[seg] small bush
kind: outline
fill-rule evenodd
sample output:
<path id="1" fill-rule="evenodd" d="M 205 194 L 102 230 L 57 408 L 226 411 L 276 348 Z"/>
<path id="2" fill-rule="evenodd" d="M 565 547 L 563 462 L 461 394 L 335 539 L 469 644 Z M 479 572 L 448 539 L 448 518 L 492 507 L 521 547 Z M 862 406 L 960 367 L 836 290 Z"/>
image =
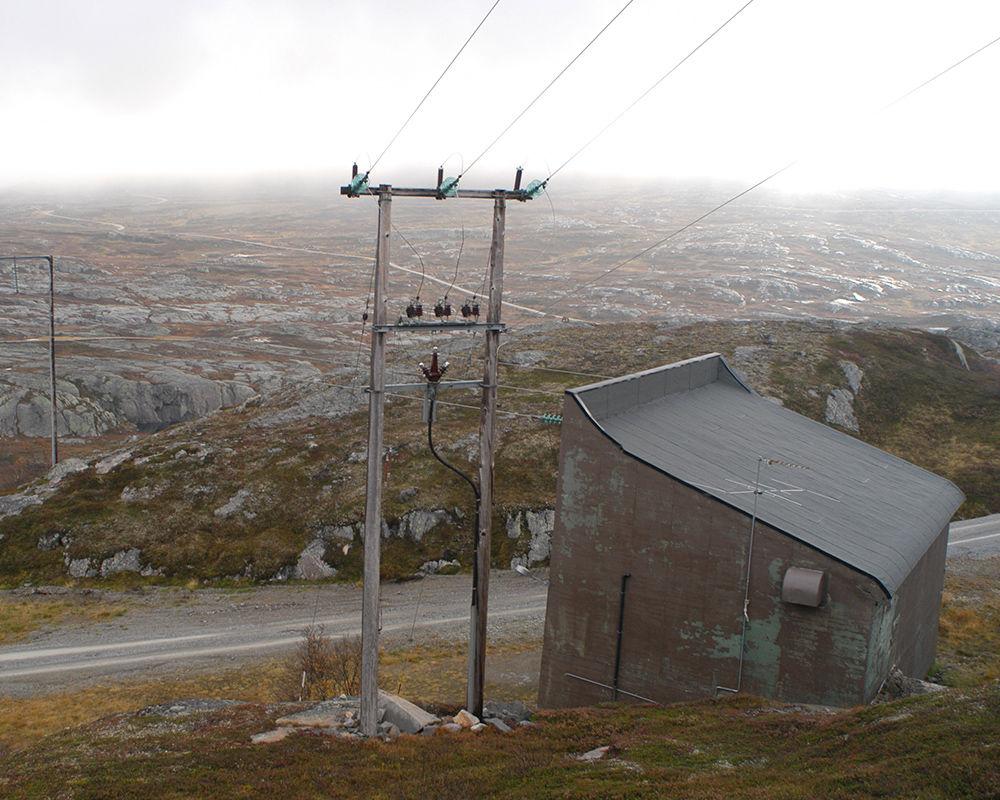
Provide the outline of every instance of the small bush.
<path id="1" fill-rule="evenodd" d="M 282 682 L 282 694 L 291 699 L 320 700 L 341 694 L 360 695 L 361 663 L 361 636 L 355 636 L 333 639 L 325 635 L 322 626 L 312 626 L 304 631 L 303 640 L 288 661 L 285 678 Z"/>

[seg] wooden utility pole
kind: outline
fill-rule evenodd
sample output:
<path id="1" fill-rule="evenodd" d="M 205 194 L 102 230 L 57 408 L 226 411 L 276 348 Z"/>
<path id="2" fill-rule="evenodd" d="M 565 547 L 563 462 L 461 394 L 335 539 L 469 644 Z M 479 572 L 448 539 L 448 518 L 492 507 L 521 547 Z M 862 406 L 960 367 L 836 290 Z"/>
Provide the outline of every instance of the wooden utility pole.
<path id="1" fill-rule="evenodd" d="M 393 187 L 385 183 L 373 191 L 354 165 L 350 184 L 341 188 L 341 194 L 351 197 L 378 195 L 379 224 L 374 285 L 374 313 L 372 327 L 367 489 L 365 523 L 362 633 L 361 730 L 367 736 L 377 734 L 378 706 L 379 567 L 380 563 L 383 428 L 385 393 L 385 334 L 393 330 L 485 332 L 486 362 L 482 384 L 482 409 L 480 431 L 480 488 L 479 521 L 474 536 L 475 557 L 470 620 L 470 642 L 467 705 L 477 716 L 482 714 L 484 685 L 493 490 L 493 472 L 499 336 L 504 329 L 501 319 L 506 200 L 526 201 L 535 198 L 545 187 L 539 180 L 521 189 L 521 168 L 517 170 L 514 189 L 470 190 L 458 188 L 459 178 L 444 178 L 440 169 L 437 188 Z M 445 319 L 400 321 L 388 324 L 386 282 L 389 266 L 390 208 L 392 196 L 444 200 L 448 198 L 494 200 L 493 236 L 489 264 L 489 291 L 486 322 L 480 322 L 478 309 L 470 316 L 463 307 L 463 321 Z M 424 390 L 425 384 L 401 384 L 390 387 L 393 391 Z M 440 382 L 436 388 L 449 386 L 469 388 L 470 381 Z"/>
<path id="2" fill-rule="evenodd" d="M 376 736 L 378 724 L 378 672 L 380 572 L 380 543 L 382 523 L 383 448 L 385 388 L 385 339 L 387 275 L 390 257 L 391 208 L 391 186 L 381 185 L 378 191 L 378 236 L 376 253 L 369 395 L 369 414 L 367 492 L 365 517 L 362 625 L 361 728 L 365 736 Z"/>
<path id="3" fill-rule="evenodd" d="M 495 422 L 497 398 L 498 356 L 502 301 L 506 199 L 501 196 L 494 199 L 493 230 L 488 271 L 489 292 L 487 306 L 487 322 L 497 326 L 486 330 L 480 430 L 480 510 L 476 544 L 470 619 L 470 640 L 467 688 L 467 708 L 478 717 L 482 715 L 484 696 L 486 641 L 488 613 L 488 596 L 490 569 L 493 493 Z"/>

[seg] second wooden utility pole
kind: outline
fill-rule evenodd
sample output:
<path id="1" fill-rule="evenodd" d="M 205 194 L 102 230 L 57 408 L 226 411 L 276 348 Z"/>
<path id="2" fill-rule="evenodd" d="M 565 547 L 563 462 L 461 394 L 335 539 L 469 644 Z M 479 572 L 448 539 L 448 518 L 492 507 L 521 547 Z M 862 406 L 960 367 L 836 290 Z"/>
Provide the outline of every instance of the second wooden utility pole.
<path id="1" fill-rule="evenodd" d="M 480 467 L 479 471 L 480 499 L 479 528 L 475 545 L 475 558 L 470 616 L 470 640 L 467 687 L 467 708 L 478 717 L 483 713 L 488 609 L 488 597 L 491 557 L 495 426 L 497 396 L 498 354 L 502 301 L 506 200 L 501 196 L 495 199 L 488 279 L 489 291 L 487 307 L 487 322 L 498 327 L 486 329 L 480 429 Z"/>
<path id="2" fill-rule="evenodd" d="M 382 521 L 383 448 L 385 391 L 385 339 L 387 274 L 390 258 L 391 206 L 391 186 L 381 185 L 378 191 L 378 234 L 374 280 L 374 302 L 371 341 L 371 357 L 369 395 L 369 420 L 366 509 L 365 515 L 362 618 L 361 728 L 363 734 L 370 737 L 376 735 L 378 727 L 378 647 L 380 620 L 380 544 Z"/>

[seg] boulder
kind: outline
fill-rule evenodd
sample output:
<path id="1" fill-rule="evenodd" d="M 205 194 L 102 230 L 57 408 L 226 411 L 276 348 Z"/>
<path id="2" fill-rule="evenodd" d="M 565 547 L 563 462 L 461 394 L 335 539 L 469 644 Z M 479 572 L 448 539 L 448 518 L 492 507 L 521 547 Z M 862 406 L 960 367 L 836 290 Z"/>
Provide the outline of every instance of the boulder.
<path id="1" fill-rule="evenodd" d="M 225 504 L 215 509 L 213 513 L 216 517 L 224 519 L 228 518 L 239 512 L 243 512 L 244 516 L 252 518 L 254 515 L 243 510 L 246 503 L 251 496 L 250 490 L 246 488 L 242 488 L 237 491 Z"/>
<path id="2" fill-rule="evenodd" d="M 256 734 L 251 737 L 251 742 L 255 744 L 268 744 L 277 742 L 286 738 L 294 729 L 290 727 L 278 727 L 277 729 Z"/>
<path id="3" fill-rule="evenodd" d="M 131 450 L 124 450 L 107 456 L 95 464 L 95 472 L 100 475 L 107 474 L 116 467 L 129 460 L 133 455 Z"/>
<path id="4" fill-rule="evenodd" d="M 470 728 L 480 723 L 479 718 L 464 709 L 463 709 L 454 716 L 454 722 L 463 728 Z"/>
<path id="5" fill-rule="evenodd" d="M 842 360 L 838 362 L 847 380 L 852 393 L 856 396 L 860 390 L 863 377 L 863 372 L 857 364 L 847 360 Z"/>
<path id="6" fill-rule="evenodd" d="M 576 759 L 583 762 L 594 762 L 603 759 L 609 754 L 611 748 L 610 745 L 596 748 L 577 756 Z"/>
<path id="7" fill-rule="evenodd" d="M 0 519 L 11 516 L 17 516 L 25 509 L 34 505 L 42 504 L 42 500 L 39 496 L 22 493 L 0 496 Z"/>
<path id="8" fill-rule="evenodd" d="M 513 730 L 502 720 L 497 718 L 487 718 L 485 723 L 495 728 L 498 732 L 505 733 L 509 733 Z"/>
<path id="9" fill-rule="evenodd" d="M 449 516 L 448 512 L 442 509 L 434 510 L 425 510 L 419 509 L 408 513 L 401 518 L 398 528 L 399 536 L 407 538 L 415 542 L 420 542 L 423 537 L 439 524 L 448 520 Z"/>
<path id="10" fill-rule="evenodd" d="M 100 576 L 105 577 L 124 572 L 141 572 L 141 566 L 140 560 L 141 556 L 141 550 L 137 548 L 132 548 L 120 551 L 109 558 L 102 561 L 100 569 Z"/>
<path id="11" fill-rule="evenodd" d="M 396 695 L 379 691 L 379 704 L 384 710 L 384 720 L 395 725 L 404 733 L 417 733 L 423 728 L 440 723 L 440 719 L 407 700 Z"/>
<path id="12" fill-rule="evenodd" d="M 293 578 L 301 580 L 318 580 L 335 576 L 338 571 L 324 561 L 326 545 L 322 539 L 316 538 L 300 554 L 293 572 Z"/>
<path id="13" fill-rule="evenodd" d="M 97 570 L 91 566 L 91 559 L 87 558 L 71 559 L 67 557 L 65 561 L 70 576 L 74 578 L 83 578 L 94 577 L 98 574 Z"/>
<path id="14" fill-rule="evenodd" d="M 531 709 L 524 703 L 520 701 L 501 701 L 489 700 L 484 705 L 484 716 L 488 718 L 496 718 L 510 721 L 519 722 L 528 719 L 532 713 Z"/>
<path id="15" fill-rule="evenodd" d="M 847 430 L 858 432 L 859 428 L 854 412 L 853 405 L 854 396 L 851 392 L 845 389 L 838 388 L 833 390 L 827 399 L 825 415 L 826 422 L 837 425 Z"/>
<path id="16" fill-rule="evenodd" d="M 88 466 L 87 462 L 82 459 L 76 458 L 68 458 L 61 461 L 51 468 L 47 474 L 46 478 L 50 485 L 54 486 L 60 483 L 66 476 L 86 470 Z"/>

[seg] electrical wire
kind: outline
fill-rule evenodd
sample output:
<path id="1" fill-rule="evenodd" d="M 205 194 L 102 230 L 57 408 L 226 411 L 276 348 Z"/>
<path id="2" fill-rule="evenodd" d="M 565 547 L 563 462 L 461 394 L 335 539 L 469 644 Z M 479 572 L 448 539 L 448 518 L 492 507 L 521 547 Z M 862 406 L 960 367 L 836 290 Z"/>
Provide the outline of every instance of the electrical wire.
<path id="1" fill-rule="evenodd" d="M 461 46 L 411 112 L 383 150 L 367 170 L 365 174 L 366 179 L 392 146 L 425 102 L 447 73 L 502 0 L 495 1 Z"/>
<path id="2" fill-rule="evenodd" d="M 456 261 L 453 278 L 444 295 L 444 299 L 447 300 L 450 292 L 454 286 L 457 280 L 459 271 L 459 267 L 464 247 L 466 235 L 464 223 L 463 221 L 461 229 L 461 241 L 458 255 Z"/>
<path id="3" fill-rule="evenodd" d="M 575 159 L 630 111 L 656 89 L 678 69 L 691 58 L 734 20 L 756 0 L 748 0 L 741 7 L 720 25 L 708 36 L 628 105 L 609 122 L 559 166 L 547 176 L 542 183 L 543 187 L 559 172 Z"/>
<path id="4" fill-rule="evenodd" d="M 459 180 L 479 162 L 500 140 L 551 88 L 590 48 L 632 4 L 636 0 L 628 0 L 622 7 L 600 30 L 544 87 L 507 125 L 465 169 L 458 177 Z"/>
<path id="5" fill-rule="evenodd" d="M 798 163 L 800 159 L 795 159 L 727 199 L 694 220 L 677 229 L 634 255 L 610 268 L 593 279 L 583 282 L 568 290 L 540 310 L 546 314 L 552 308 L 583 289 L 593 285 L 694 226 L 713 214 L 777 177 Z M 880 108 L 876 113 L 883 113 L 992 46 L 1000 42 L 1000 35 L 952 64 Z"/>
<path id="6" fill-rule="evenodd" d="M 426 274 L 425 266 L 422 258 L 419 253 L 406 236 L 405 236 L 393 222 L 392 227 L 395 233 L 400 236 L 417 258 L 421 267 L 421 275 L 420 280 L 416 294 L 415 299 L 419 301 Z"/>

